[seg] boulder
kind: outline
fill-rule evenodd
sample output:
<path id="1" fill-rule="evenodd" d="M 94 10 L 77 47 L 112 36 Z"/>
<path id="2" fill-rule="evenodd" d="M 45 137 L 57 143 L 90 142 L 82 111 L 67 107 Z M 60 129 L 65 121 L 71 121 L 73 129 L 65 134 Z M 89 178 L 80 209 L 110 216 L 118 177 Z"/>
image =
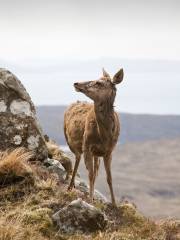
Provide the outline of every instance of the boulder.
<path id="1" fill-rule="evenodd" d="M 60 177 L 61 178 L 62 173 L 60 163 L 64 168 L 66 171 L 66 176 L 65 178 L 67 181 L 72 173 L 72 162 L 70 158 L 66 156 L 66 155 L 60 148 L 56 142 L 50 139 L 49 138 L 46 134 L 45 136 L 46 144 L 48 151 L 49 162 L 48 160 L 47 163 L 49 163 L 52 167 L 53 169 L 53 166 L 56 173 L 56 170 Z M 59 173 L 59 168 L 61 169 Z M 52 161 L 49 160 L 52 159 Z M 58 161 L 55 161 L 56 160 Z"/>
<path id="2" fill-rule="evenodd" d="M 89 185 L 82 179 L 78 177 L 76 177 L 75 180 L 75 188 L 88 195 L 89 193 Z M 106 197 L 100 192 L 96 189 L 94 191 L 94 200 L 97 200 L 103 203 L 107 203 L 108 201 Z"/>
<path id="3" fill-rule="evenodd" d="M 59 161 L 55 159 L 51 159 L 49 158 L 45 160 L 44 163 L 44 164 L 50 172 L 55 173 L 58 175 L 59 181 L 64 182 L 65 182 L 65 181 L 67 178 L 67 173 L 65 169 L 64 169 Z"/>
<path id="4" fill-rule="evenodd" d="M 26 148 L 35 152 L 36 159 L 41 160 L 47 158 L 48 154 L 47 149 L 41 128 L 37 120 L 36 115 L 36 111 L 33 103 L 29 95 L 24 87 L 14 74 L 9 71 L 5 69 L 0 68 L 0 130 L 0 151 L 4 151 L 10 148 L 16 148 L 22 146 Z"/>
<path id="5" fill-rule="evenodd" d="M 76 232 L 92 232 L 100 230 L 102 230 L 106 227 L 107 223 L 107 219 L 104 213 L 100 210 L 93 206 L 87 203 L 81 199 L 79 199 L 72 201 L 69 205 L 56 212 L 52 217 L 53 221 L 58 225 L 60 231 L 67 233 L 72 234 Z"/>
<path id="6" fill-rule="evenodd" d="M 57 158 L 55 155 L 51 155 L 57 159 L 55 159 L 49 158 L 44 161 L 44 165 L 47 167 L 50 172 L 55 173 L 57 174 L 60 181 L 63 182 L 68 182 L 71 180 L 72 166 L 71 159 L 69 159 L 63 152 L 64 159 L 68 159 L 65 165 L 65 160 L 64 162 L 64 166 L 62 163 L 60 159 L 61 159 L 61 153 Z M 90 194 L 89 193 L 89 187 L 87 183 L 82 179 L 81 179 L 79 174 L 77 174 L 77 175 L 75 178 L 75 188 L 79 190 L 85 194 L 86 195 Z M 94 199 L 104 203 L 107 203 L 108 201 L 106 197 L 101 193 L 97 190 L 95 188 L 94 195 Z M 50 150 L 50 149 L 48 146 L 48 154 Z M 58 159 L 60 160 L 55 160 Z M 61 152 L 61 150 L 59 151 Z"/>

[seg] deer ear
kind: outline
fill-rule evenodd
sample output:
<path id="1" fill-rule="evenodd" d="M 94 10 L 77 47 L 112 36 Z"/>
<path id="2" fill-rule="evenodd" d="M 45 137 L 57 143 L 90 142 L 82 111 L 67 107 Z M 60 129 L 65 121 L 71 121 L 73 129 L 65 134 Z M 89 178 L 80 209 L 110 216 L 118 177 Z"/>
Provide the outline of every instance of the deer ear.
<path id="1" fill-rule="evenodd" d="M 103 73 L 103 77 L 108 78 L 110 78 L 110 75 L 106 72 L 104 68 L 102 69 Z"/>
<path id="2" fill-rule="evenodd" d="M 124 76 L 124 72 L 123 69 L 120 69 L 114 76 L 112 80 L 112 81 L 114 84 L 118 84 L 122 82 Z"/>

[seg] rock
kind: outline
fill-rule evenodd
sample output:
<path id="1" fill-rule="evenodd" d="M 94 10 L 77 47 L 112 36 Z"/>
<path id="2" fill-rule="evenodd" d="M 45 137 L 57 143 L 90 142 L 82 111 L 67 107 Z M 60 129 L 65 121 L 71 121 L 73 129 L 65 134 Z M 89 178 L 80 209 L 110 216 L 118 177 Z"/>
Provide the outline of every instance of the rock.
<path id="1" fill-rule="evenodd" d="M 51 159 L 49 158 L 44 161 L 44 165 L 48 168 L 49 171 L 57 174 L 60 181 L 63 182 L 65 181 L 67 173 L 64 169 L 59 161 L 55 159 Z"/>
<path id="2" fill-rule="evenodd" d="M 86 185 L 86 182 L 80 178 L 76 177 L 75 180 L 75 185 L 76 189 L 78 189 L 82 192 L 87 193 L 85 194 L 89 194 L 89 187 L 87 183 Z M 94 193 L 94 199 L 100 201 L 104 203 L 107 203 L 108 201 L 106 197 L 101 193 L 97 190 L 95 188 Z"/>
<path id="3" fill-rule="evenodd" d="M 48 168 L 49 171 L 57 174 L 59 179 L 61 182 L 65 182 L 65 180 L 69 180 L 71 179 L 67 179 L 67 171 L 63 166 L 62 168 L 61 162 L 55 159 L 51 159 L 49 158 L 44 161 L 44 165 Z M 89 194 L 89 187 L 84 180 L 81 179 L 79 174 L 77 174 L 77 177 L 75 179 L 75 185 L 76 189 L 77 189 L 86 194 Z M 104 203 L 107 203 L 108 201 L 104 195 L 97 190 L 95 188 L 94 195 L 94 199 L 100 201 Z M 69 178 L 69 175 L 68 176 Z"/>
<path id="4" fill-rule="evenodd" d="M 36 160 L 42 160 L 46 158 L 48 154 L 47 149 L 41 128 L 37 120 L 36 115 L 36 111 L 34 106 L 29 95 L 24 87 L 14 74 L 9 71 L 5 69 L 0 68 L 0 127 L 0 151 L 6 150 L 10 148 L 14 148 L 22 146 L 29 149 L 34 151 L 36 156 Z"/>
<path id="5" fill-rule="evenodd" d="M 108 202 L 107 198 L 99 191 L 96 189 L 95 188 L 94 195 L 94 199 L 97 200 L 102 201 L 100 202 L 107 203 Z"/>
<path id="6" fill-rule="evenodd" d="M 53 220 L 62 232 L 69 233 L 71 234 L 77 232 L 93 232 L 98 230 L 102 230 L 106 227 L 107 223 L 107 219 L 104 213 L 103 214 L 100 210 L 93 206 L 87 203 L 81 199 L 77 199 L 77 200 L 72 201 L 69 205 L 63 208 L 54 214 L 52 217 Z"/>
<path id="7" fill-rule="evenodd" d="M 60 148 L 55 141 L 50 140 L 48 136 L 46 134 L 45 138 L 46 140 L 46 144 L 48 151 L 48 156 L 49 158 L 54 160 L 58 160 L 59 164 L 60 162 L 62 166 L 63 166 L 66 171 L 66 180 L 68 180 L 70 175 L 72 174 L 72 163 L 71 159 L 66 156 L 66 155 Z M 53 166 L 56 172 L 57 173 L 61 175 L 61 172 L 59 172 L 58 168 L 61 167 L 57 162 L 53 161 L 52 160 L 51 164 L 49 160 L 50 165 Z"/>

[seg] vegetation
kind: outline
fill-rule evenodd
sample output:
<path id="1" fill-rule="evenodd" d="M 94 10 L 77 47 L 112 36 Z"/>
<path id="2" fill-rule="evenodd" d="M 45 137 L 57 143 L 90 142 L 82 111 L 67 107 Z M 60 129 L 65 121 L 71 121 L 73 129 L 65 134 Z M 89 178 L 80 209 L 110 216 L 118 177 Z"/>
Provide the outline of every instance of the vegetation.
<path id="1" fill-rule="evenodd" d="M 74 240 L 93 239 L 98 240 L 102 239 L 123 240 L 165 240 L 178 239 L 179 226 L 178 222 L 172 221 L 163 221 L 155 222 L 146 218 L 139 213 L 134 205 L 126 202 L 124 203 L 119 203 L 116 208 L 111 206 L 111 204 L 103 204 L 99 202 L 95 202 L 95 206 L 105 212 L 109 220 L 109 224 L 104 232 L 97 232 L 91 235 L 87 234 L 78 234 L 70 236 L 60 233 L 52 221 L 51 216 L 56 211 L 65 206 L 73 200 L 80 197 L 88 201 L 85 195 L 77 190 L 73 190 L 72 192 L 67 192 L 67 186 L 59 182 L 56 175 L 48 172 L 42 165 L 28 162 L 31 157 L 31 153 L 27 152 L 24 149 L 20 148 L 13 151 L 10 151 L 0 154 L 0 173 L 1 179 L 8 179 L 5 184 L 1 180 L 0 187 L 0 240 L 38 240 L 44 240 L 48 239 L 59 240 L 67 239 Z"/>

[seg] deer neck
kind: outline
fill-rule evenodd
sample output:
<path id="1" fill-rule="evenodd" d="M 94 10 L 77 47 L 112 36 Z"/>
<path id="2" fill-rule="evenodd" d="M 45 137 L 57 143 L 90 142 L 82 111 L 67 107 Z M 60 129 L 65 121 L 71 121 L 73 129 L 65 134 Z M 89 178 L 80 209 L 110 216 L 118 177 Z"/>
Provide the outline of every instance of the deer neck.
<path id="1" fill-rule="evenodd" d="M 99 132 L 100 138 L 102 141 L 103 142 L 107 142 L 111 141 L 114 127 L 114 111 L 113 102 L 108 100 L 102 102 L 94 103 L 94 108 L 96 120 Z"/>

